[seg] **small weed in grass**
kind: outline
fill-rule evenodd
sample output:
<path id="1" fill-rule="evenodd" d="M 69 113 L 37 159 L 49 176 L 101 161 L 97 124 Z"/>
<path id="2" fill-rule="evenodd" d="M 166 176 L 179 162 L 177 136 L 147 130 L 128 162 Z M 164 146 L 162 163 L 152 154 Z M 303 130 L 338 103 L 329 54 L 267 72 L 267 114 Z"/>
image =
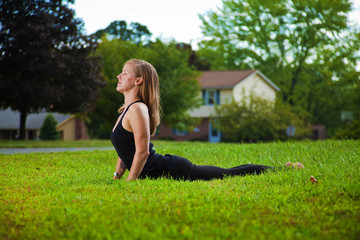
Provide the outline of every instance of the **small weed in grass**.
<path id="1" fill-rule="evenodd" d="M 289 143 L 239 144 L 182 143 L 161 141 L 155 142 L 157 152 L 177 154 L 188 158 L 196 164 L 213 165 L 228 167 L 249 163 L 277 166 L 282 166 L 287 162 L 302 162 L 306 168 L 302 170 L 280 170 L 256 176 L 228 177 L 223 180 L 201 181 L 177 181 L 168 179 L 142 180 L 126 183 L 125 178 L 115 181 L 111 180 L 117 157 L 115 151 L 74 152 L 0 155 L 0 237 L 4 239 L 209 239 L 360 239 L 360 187 L 360 141 L 334 141 L 330 140 L 314 142 L 309 141 Z M 319 181 L 314 185 L 309 179 L 312 175 Z"/>

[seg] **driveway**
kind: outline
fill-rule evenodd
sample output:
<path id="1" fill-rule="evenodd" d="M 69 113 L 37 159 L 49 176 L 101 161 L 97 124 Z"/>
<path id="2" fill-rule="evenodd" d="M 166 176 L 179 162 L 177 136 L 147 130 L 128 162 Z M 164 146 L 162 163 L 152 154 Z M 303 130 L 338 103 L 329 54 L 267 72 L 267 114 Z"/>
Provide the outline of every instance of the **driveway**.
<path id="1" fill-rule="evenodd" d="M 81 151 L 85 151 L 104 150 L 114 150 L 114 148 L 112 147 L 97 147 L 87 148 L 83 147 L 85 148 L 0 148 L 0 154 L 15 154 L 19 153 L 23 154 L 30 153 L 41 153 L 58 152 L 73 151 L 71 152 Z"/>

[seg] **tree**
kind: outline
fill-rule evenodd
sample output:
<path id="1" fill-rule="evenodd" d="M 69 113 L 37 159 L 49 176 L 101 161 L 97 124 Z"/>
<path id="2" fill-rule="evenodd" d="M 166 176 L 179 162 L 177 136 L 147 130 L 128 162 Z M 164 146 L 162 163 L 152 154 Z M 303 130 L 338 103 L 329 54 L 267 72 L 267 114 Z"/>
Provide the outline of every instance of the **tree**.
<path id="1" fill-rule="evenodd" d="M 103 63 L 103 74 L 107 84 L 101 93 L 101 97 L 95 104 L 94 111 L 87 116 L 89 116 L 87 124 L 90 131 L 90 136 L 98 138 L 107 138 L 108 139 L 117 117 L 117 110 L 123 103 L 123 97 L 121 93 L 116 92 L 117 76 L 122 70 L 124 62 L 132 58 L 137 58 L 146 60 L 152 64 L 158 72 L 160 84 L 161 102 L 163 112 L 162 121 L 171 126 L 175 126 L 181 128 L 194 126 L 196 123 L 187 112 L 199 103 L 198 92 L 197 72 L 188 65 L 189 52 L 178 49 L 175 42 L 166 44 L 159 40 L 150 43 L 144 46 L 140 43 L 134 43 L 117 39 L 110 40 L 106 38 L 102 38 L 96 53 L 101 56 Z"/>
<path id="2" fill-rule="evenodd" d="M 200 58 L 196 52 L 197 51 L 192 50 L 192 48 L 190 44 L 182 43 L 177 43 L 176 45 L 178 49 L 186 52 L 189 54 L 189 58 L 188 63 L 190 67 L 194 67 L 196 70 L 201 71 L 205 71 L 210 70 L 210 64 L 206 59 L 202 58 Z"/>
<path id="3" fill-rule="evenodd" d="M 340 139 L 360 139 L 360 121 L 358 120 L 356 120 L 351 123 L 346 125 L 347 126 L 335 134 L 335 138 Z"/>
<path id="4" fill-rule="evenodd" d="M 82 22 L 74 17 L 74 11 L 67 6 L 74 1 L 55 0 L 51 1 L 41 0 L 6 0 L 0 2 L 0 106 L 4 108 L 9 107 L 20 112 L 20 139 L 25 138 L 25 125 L 27 113 L 43 110 L 66 112 L 76 112 L 84 110 L 91 106 L 91 101 L 95 99 L 98 87 L 102 85 L 98 58 L 91 54 L 97 44 L 93 39 L 82 34 Z"/>
<path id="5" fill-rule="evenodd" d="M 198 107 L 201 102 L 199 95 L 200 90 L 198 81 L 199 73 L 193 68 L 189 66 L 188 62 L 190 53 L 178 49 L 175 42 L 166 44 L 157 39 L 144 53 L 144 58 L 151 62 L 158 72 L 160 81 L 161 102 L 163 112 L 162 121 L 171 127 L 175 127 L 180 130 L 191 130 L 199 122 L 190 116 L 189 111 L 190 110 Z"/>
<path id="6" fill-rule="evenodd" d="M 280 0 L 276 1 L 262 0 L 224 0 L 222 8 L 207 13 L 200 17 L 202 21 L 202 29 L 205 39 L 200 45 L 198 54 L 203 57 L 207 57 L 211 63 L 212 69 L 236 69 L 253 68 L 261 70 L 280 87 L 281 91 L 279 97 L 282 101 L 291 105 L 309 112 L 313 115 L 313 122 L 329 125 L 333 127 L 339 124 L 340 119 L 340 107 L 346 105 L 360 117 L 359 105 L 349 101 L 357 99 L 354 94 L 359 88 L 360 75 L 356 68 L 359 61 L 360 37 L 359 28 L 350 25 L 347 19 L 347 14 L 351 9 L 351 2 L 341 0 Z M 330 116 L 329 112 L 334 113 L 338 117 Z M 327 112 L 324 116 L 324 108 Z M 336 104 L 331 106 L 330 102 Z"/>
<path id="7" fill-rule="evenodd" d="M 121 20 L 123 21 L 115 21 L 111 22 L 109 26 L 108 26 L 104 29 L 99 30 L 94 34 L 95 38 L 100 39 L 104 36 L 108 36 L 109 40 L 114 39 L 120 39 L 126 41 L 135 42 L 133 43 L 147 42 L 149 41 L 152 34 L 148 29 L 147 27 L 141 24 L 136 22 L 134 23 L 130 23 L 130 27 L 125 21 Z"/>
<path id="8" fill-rule="evenodd" d="M 58 133 L 56 130 L 56 128 L 57 122 L 55 118 L 52 114 L 48 114 L 44 120 L 42 127 L 40 129 L 40 139 L 45 140 L 56 140 L 58 137 Z"/>

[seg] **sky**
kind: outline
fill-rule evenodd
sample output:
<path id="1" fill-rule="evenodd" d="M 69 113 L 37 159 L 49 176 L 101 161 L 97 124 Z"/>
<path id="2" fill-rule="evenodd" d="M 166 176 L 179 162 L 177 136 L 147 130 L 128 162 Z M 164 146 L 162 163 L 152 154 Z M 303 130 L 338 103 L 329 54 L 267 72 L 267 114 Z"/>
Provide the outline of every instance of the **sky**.
<path id="1" fill-rule="evenodd" d="M 129 24 L 132 22 L 137 22 L 146 26 L 153 35 L 153 39 L 160 37 L 162 40 L 169 40 L 173 39 L 180 42 L 190 43 L 195 50 L 197 48 L 197 44 L 200 40 L 202 36 L 200 27 L 201 22 L 198 16 L 200 14 L 202 15 L 209 10 L 216 10 L 216 8 L 222 6 L 222 0 L 75 0 L 75 4 L 71 6 L 76 12 L 76 17 L 81 18 L 85 25 L 86 33 L 91 34 L 100 29 L 104 29 L 112 22 L 116 20 L 124 20 Z M 360 27 L 360 0 L 351 0 L 354 2 L 353 9 L 349 16 L 350 21 L 356 21 Z"/>

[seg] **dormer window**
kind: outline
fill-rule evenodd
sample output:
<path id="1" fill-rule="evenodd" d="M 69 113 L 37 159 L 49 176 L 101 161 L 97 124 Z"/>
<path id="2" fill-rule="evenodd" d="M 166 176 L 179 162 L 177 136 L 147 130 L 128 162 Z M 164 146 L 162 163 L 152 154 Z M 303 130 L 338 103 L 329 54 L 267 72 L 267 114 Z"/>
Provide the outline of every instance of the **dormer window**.
<path id="1" fill-rule="evenodd" d="M 203 97 L 203 101 L 205 105 L 209 105 L 220 104 L 220 91 L 217 89 L 210 89 L 206 90 L 203 90 L 202 93 Z"/>

